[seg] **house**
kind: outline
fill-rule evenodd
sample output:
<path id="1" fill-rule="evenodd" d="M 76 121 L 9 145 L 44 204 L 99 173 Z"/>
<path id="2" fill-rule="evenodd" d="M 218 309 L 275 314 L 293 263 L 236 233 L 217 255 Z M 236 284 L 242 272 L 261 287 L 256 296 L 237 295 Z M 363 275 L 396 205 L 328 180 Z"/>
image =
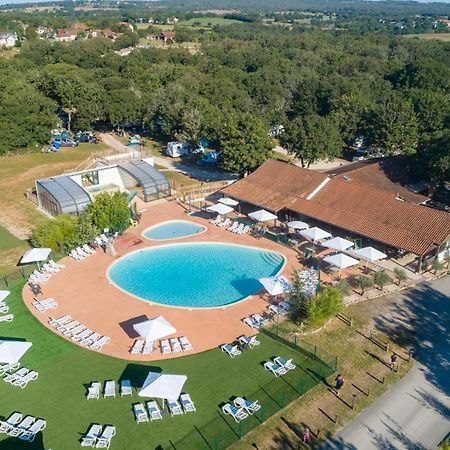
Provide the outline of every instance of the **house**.
<path id="1" fill-rule="evenodd" d="M 8 32 L 0 32 L 0 47 L 14 47 L 18 39 L 17 34 L 14 32 L 10 32 L 6 31 Z"/>
<path id="2" fill-rule="evenodd" d="M 77 35 L 78 31 L 76 31 L 69 29 L 58 29 L 55 36 L 55 40 L 59 42 L 65 42 L 74 41 L 77 37 Z"/>
<path id="3" fill-rule="evenodd" d="M 173 25 L 178 23 L 179 21 L 180 20 L 176 17 L 169 17 L 168 19 L 167 17 L 166 23 L 169 25 Z"/>
<path id="4" fill-rule="evenodd" d="M 134 31 L 134 27 L 131 23 L 127 22 L 121 22 L 120 21 L 119 26 L 124 27 L 131 31 Z"/>
<path id="5" fill-rule="evenodd" d="M 70 29 L 78 32 L 79 31 L 85 31 L 89 29 L 88 25 L 84 23 L 73 23 L 70 27 Z"/>
<path id="6" fill-rule="evenodd" d="M 43 37 L 47 36 L 50 32 L 50 31 L 47 27 L 41 26 L 39 26 L 36 30 L 36 34 L 41 37 Z"/>
<path id="7" fill-rule="evenodd" d="M 149 17 L 148 19 L 148 23 L 151 24 L 155 23 L 155 19 L 153 17 Z"/>
<path id="8" fill-rule="evenodd" d="M 98 37 L 102 35 L 102 31 L 99 29 L 91 29 L 88 33 L 88 37 L 93 38 L 94 38 Z"/>
<path id="9" fill-rule="evenodd" d="M 175 32 L 171 31 L 164 31 L 160 33 L 160 39 L 164 41 L 165 42 L 171 41 L 174 42 L 176 37 Z"/>
<path id="10" fill-rule="evenodd" d="M 441 23 L 445 25 L 450 28 L 450 20 L 448 19 L 443 19 L 439 21 Z"/>

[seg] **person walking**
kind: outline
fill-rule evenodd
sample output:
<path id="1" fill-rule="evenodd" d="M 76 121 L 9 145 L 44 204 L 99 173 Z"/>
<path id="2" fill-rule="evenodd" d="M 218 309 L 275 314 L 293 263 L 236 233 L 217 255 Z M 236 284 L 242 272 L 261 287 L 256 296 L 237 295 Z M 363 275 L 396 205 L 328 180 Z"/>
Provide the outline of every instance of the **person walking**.
<path id="1" fill-rule="evenodd" d="M 306 425 L 303 430 L 302 436 L 302 440 L 303 444 L 306 444 L 310 442 L 311 437 L 309 428 Z"/>
<path id="2" fill-rule="evenodd" d="M 394 370 L 395 366 L 395 365 L 397 362 L 397 355 L 394 353 L 393 352 L 390 358 L 390 363 L 389 363 L 391 370 Z"/>
<path id="3" fill-rule="evenodd" d="M 343 376 L 340 374 L 338 374 L 335 379 L 335 390 L 338 397 L 343 386 L 345 381 Z"/>

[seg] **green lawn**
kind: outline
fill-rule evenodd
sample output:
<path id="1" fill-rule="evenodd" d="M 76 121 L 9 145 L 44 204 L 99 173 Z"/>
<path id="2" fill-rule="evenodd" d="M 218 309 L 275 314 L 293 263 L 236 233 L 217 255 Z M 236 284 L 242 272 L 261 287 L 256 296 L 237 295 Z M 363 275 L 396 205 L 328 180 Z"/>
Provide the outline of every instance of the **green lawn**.
<path id="1" fill-rule="evenodd" d="M 185 26 L 195 26 L 208 27 L 216 25 L 225 25 L 238 24 L 242 24 L 243 22 L 236 20 L 219 17 L 197 17 L 184 21 L 180 22 L 176 25 Z M 196 23 L 196 25 L 193 24 Z"/>
<path id="2" fill-rule="evenodd" d="M 21 301 L 21 284 L 15 286 L 6 301 L 15 317 L 12 323 L 0 323 L 0 336 L 11 338 L 26 338 L 34 345 L 22 359 L 22 365 L 40 372 L 38 380 L 30 382 L 24 390 L 5 383 L 0 383 L 0 415 L 5 417 L 15 410 L 47 419 L 47 427 L 32 445 L 0 434 L 0 448 L 18 450 L 23 448 L 68 450 L 80 448 L 79 439 L 91 423 L 112 424 L 116 426 L 117 433 L 112 442 L 111 449 L 144 449 L 169 448 L 169 438 L 178 450 L 207 448 L 204 437 L 211 443 L 217 437 L 221 438 L 219 449 L 232 442 L 236 435 L 254 426 L 298 395 L 298 391 L 304 392 L 317 383 L 317 373 L 323 370 L 324 366 L 307 358 L 302 354 L 266 336 L 259 335 L 261 346 L 232 359 L 217 349 L 196 355 L 147 364 L 120 360 L 83 349 L 61 338 L 44 327 L 32 316 Z M 197 407 L 197 412 L 172 418 L 168 415 L 161 421 L 136 425 L 131 408 L 133 403 L 141 400 L 134 391 L 133 397 L 85 400 L 86 386 L 92 381 L 130 379 L 134 386 L 139 386 L 145 378 L 149 369 L 161 369 L 167 373 L 186 374 L 188 378 L 184 391 L 189 392 Z M 221 416 L 219 405 L 235 395 L 247 395 L 264 405 L 258 418 L 252 417 L 244 422 L 241 431 L 234 422 Z M 260 363 L 277 354 L 294 359 L 299 368 L 278 379 L 263 369 Z M 65 312 L 55 310 L 54 316 L 61 316 Z M 193 428 L 197 426 L 204 438 Z"/>
<path id="3" fill-rule="evenodd" d="M 13 235 L 5 228 L 0 225 L 0 251 L 3 250 L 7 250 L 19 246 L 23 244 L 23 242 Z"/>

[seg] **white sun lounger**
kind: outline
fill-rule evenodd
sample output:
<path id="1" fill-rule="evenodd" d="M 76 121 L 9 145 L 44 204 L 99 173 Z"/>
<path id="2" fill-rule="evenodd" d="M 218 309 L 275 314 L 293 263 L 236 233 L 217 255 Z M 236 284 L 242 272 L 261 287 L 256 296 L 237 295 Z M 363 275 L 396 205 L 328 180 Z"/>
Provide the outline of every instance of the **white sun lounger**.
<path id="1" fill-rule="evenodd" d="M 148 402 L 147 403 L 147 407 L 149 414 L 150 419 L 151 421 L 155 420 L 162 419 L 162 414 L 160 409 L 156 401 L 150 401 Z"/>
<path id="2" fill-rule="evenodd" d="M 93 331 L 90 329 L 85 329 L 85 330 L 78 334 L 71 337 L 72 341 L 77 342 L 79 342 L 83 340 L 93 334 Z"/>
<path id="3" fill-rule="evenodd" d="M 233 232 L 239 227 L 240 223 L 236 221 L 235 221 L 230 225 L 232 226 L 227 227 L 227 230 L 231 232 Z"/>
<path id="4" fill-rule="evenodd" d="M 14 315 L 12 314 L 7 314 L 9 315 L 0 316 L 0 322 L 10 322 L 14 319 Z"/>
<path id="5" fill-rule="evenodd" d="M 242 408 L 249 414 L 251 414 L 259 410 L 261 407 L 257 401 L 252 402 L 241 397 L 236 397 L 233 402 L 236 407 L 238 407 Z"/>
<path id="6" fill-rule="evenodd" d="M 120 395 L 123 396 L 129 395 L 132 396 L 132 389 L 130 380 L 121 380 L 120 385 Z"/>
<path id="7" fill-rule="evenodd" d="M 93 350 L 101 350 L 102 347 L 110 342 L 110 338 L 107 336 L 102 336 L 101 338 L 89 346 Z"/>
<path id="8" fill-rule="evenodd" d="M 58 263 L 54 262 L 53 260 L 49 260 L 48 263 L 52 266 L 61 270 L 61 269 L 65 268 L 65 265 Z"/>
<path id="9" fill-rule="evenodd" d="M 55 267 L 47 263 L 46 263 L 42 266 L 41 270 L 42 270 L 51 275 L 56 273 L 61 269 L 58 269 Z"/>
<path id="10" fill-rule="evenodd" d="M 91 447 L 95 446 L 97 440 L 101 433 L 103 427 L 101 425 L 97 424 L 93 424 L 82 439 L 81 444 L 81 446 L 86 447 L 86 446 Z"/>
<path id="11" fill-rule="evenodd" d="M 189 394 L 181 394 L 180 399 L 180 401 L 182 405 L 185 412 L 185 413 L 190 412 L 195 412 L 196 410 L 195 404 L 193 402 Z"/>
<path id="12" fill-rule="evenodd" d="M 116 434 L 116 428 L 113 426 L 106 426 L 101 435 L 97 438 L 96 447 L 97 448 L 109 448 L 110 446 L 112 437 Z"/>
<path id="13" fill-rule="evenodd" d="M 10 429 L 7 434 L 12 437 L 17 437 L 27 430 L 32 426 L 36 419 L 32 416 L 26 416 L 18 425 Z"/>
<path id="14" fill-rule="evenodd" d="M 22 420 L 22 414 L 18 412 L 13 412 L 6 421 L 0 421 L 0 433 L 7 433 L 16 425 Z"/>
<path id="15" fill-rule="evenodd" d="M 274 358 L 274 363 L 279 365 L 286 369 L 287 370 L 292 370 L 296 368 L 296 365 L 294 364 L 292 359 L 286 360 L 282 357 L 279 356 Z"/>
<path id="16" fill-rule="evenodd" d="M 248 417 L 248 415 L 244 410 L 243 408 L 238 408 L 235 406 L 229 403 L 227 403 L 222 407 L 222 411 L 226 414 L 232 416 L 236 422 L 239 422 L 244 419 Z"/>
<path id="17" fill-rule="evenodd" d="M 24 389 L 30 381 L 36 380 L 38 377 L 38 372 L 34 371 L 29 371 L 25 376 L 15 379 L 12 384 L 21 388 Z"/>
<path id="18" fill-rule="evenodd" d="M 148 422 L 149 418 L 146 410 L 145 409 L 143 404 L 139 403 L 133 405 L 133 410 L 136 422 L 137 423 Z"/>
<path id="19" fill-rule="evenodd" d="M 178 339 L 176 338 L 171 338 L 169 341 L 171 347 L 173 352 L 175 353 L 180 352 L 182 351 L 182 347 Z"/>
<path id="20" fill-rule="evenodd" d="M 65 331 L 63 334 L 68 337 L 71 337 L 80 333 L 87 328 L 83 325 L 82 324 L 75 326 L 75 327 Z"/>
<path id="21" fill-rule="evenodd" d="M 37 434 L 38 433 L 44 429 L 45 429 L 46 425 L 46 421 L 42 419 L 37 419 L 25 432 L 24 430 L 20 436 L 19 434 L 19 439 L 24 440 L 28 440 L 29 442 L 33 442 Z"/>
<path id="22" fill-rule="evenodd" d="M 0 313 L 7 313 L 9 311 L 9 307 L 7 305 L 3 305 L 1 306 L 0 307 Z"/>
<path id="23" fill-rule="evenodd" d="M 145 344 L 142 350 L 142 354 L 150 354 L 153 352 L 154 346 L 153 341 L 145 341 Z"/>
<path id="24" fill-rule="evenodd" d="M 70 315 L 65 315 L 61 317 L 57 319 L 55 319 L 50 317 L 48 322 L 51 326 L 56 327 L 56 326 L 69 323 L 72 319 Z"/>
<path id="25" fill-rule="evenodd" d="M 183 351 L 186 351 L 193 350 L 193 347 L 191 343 L 186 336 L 181 336 L 179 339 L 179 341 L 182 347 Z"/>
<path id="26" fill-rule="evenodd" d="M 233 346 L 229 344 L 225 344 L 221 346 L 220 345 L 221 350 L 225 352 L 232 358 L 241 354 L 241 352 L 238 348 L 237 346 Z"/>
<path id="27" fill-rule="evenodd" d="M 35 308 L 40 312 L 44 312 L 48 309 L 53 309 L 57 308 L 58 304 L 53 298 L 49 298 L 44 300 L 40 300 L 34 297 L 34 301 L 32 303 Z"/>
<path id="28" fill-rule="evenodd" d="M 73 259 L 78 260 L 76 261 L 80 261 L 84 259 L 85 259 L 85 257 L 80 255 L 74 250 L 72 250 L 69 254 L 69 256 Z"/>
<path id="29" fill-rule="evenodd" d="M 141 353 L 145 343 L 145 341 L 141 339 L 137 339 L 139 340 L 136 340 L 130 350 L 130 353 L 133 354 L 139 354 Z"/>
<path id="30" fill-rule="evenodd" d="M 249 346 L 250 348 L 254 348 L 254 347 L 259 345 L 260 343 L 261 342 L 256 339 L 256 336 L 248 337 L 244 335 L 238 338 L 238 340 L 240 344 Z"/>
<path id="31" fill-rule="evenodd" d="M 101 384 L 100 382 L 91 382 L 91 384 L 88 388 L 88 393 L 87 391 L 86 398 L 89 399 L 99 399 L 100 394 Z"/>
<path id="32" fill-rule="evenodd" d="M 74 250 L 78 253 L 77 254 L 82 256 L 85 257 L 91 256 L 91 253 L 90 253 L 86 251 L 81 247 L 78 247 Z"/>
<path id="33" fill-rule="evenodd" d="M 109 397 L 115 397 L 116 393 L 116 385 L 115 381 L 109 380 L 110 381 L 106 381 L 105 384 L 103 395 L 104 398 Z"/>
<path id="34" fill-rule="evenodd" d="M 167 399 L 166 401 L 169 409 L 169 411 L 172 417 L 176 415 L 182 415 L 183 413 L 183 411 L 180 404 L 177 400 L 171 400 Z"/>
<path id="35" fill-rule="evenodd" d="M 259 323 L 254 320 L 250 317 L 247 317 L 243 319 L 243 322 L 247 325 L 251 327 L 251 328 L 256 330 L 260 328 L 260 327 Z"/>
<path id="36" fill-rule="evenodd" d="M 245 225 L 244 227 L 238 234 L 242 235 L 246 234 L 250 231 L 251 227 L 249 225 Z"/>
<path id="37" fill-rule="evenodd" d="M 270 371 L 271 372 L 277 377 L 286 373 L 287 372 L 285 368 L 278 364 L 275 364 L 271 361 L 269 361 L 265 363 L 264 366 L 265 369 Z"/>
<path id="38" fill-rule="evenodd" d="M 160 344 L 162 353 L 165 354 L 170 354 L 172 351 L 171 347 L 168 340 L 160 340 Z"/>
<path id="39" fill-rule="evenodd" d="M 30 370 L 24 367 L 22 368 L 21 368 L 15 372 L 3 378 L 3 380 L 4 382 L 13 384 L 15 380 L 19 379 L 25 376 L 29 371 Z"/>
<path id="40" fill-rule="evenodd" d="M 69 331 L 81 325 L 79 321 L 73 320 L 72 321 L 65 325 L 59 325 L 57 328 L 58 331 L 63 334 L 67 331 Z"/>
<path id="41" fill-rule="evenodd" d="M 241 223 L 240 223 L 237 228 L 236 228 L 232 230 L 229 230 L 236 234 L 240 234 L 243 230 L 245 228 L 245 224 Z"/>
<path id="42" fill-rule="evenodd" d="M 82 246 L 82 250 L 83 250 L 87 253 L 91 254 L 92 255 L 96 253 L 96 250 L 88 245 L 89 244 L 85 244 Z"/>
<path id="43" fill-rule="evenodd" d="M 1 364 L 0 367 L 0 376 L 2 376 L 6 373 L 8 372 L 10 373 L 14 371 L 19 369 L 20 365 L 19 361 L 15 363 L 9 363 Z"/>
<path id="44" fill-rule="evenodd" d="M 95 341 L 100 337 L 100 334 L 94 332 L 91 335 L 84 339 L 79 342 L 80 344 L 87 347 L 88 346 Z"/>
<path id="45" fill-rule="evenodd" d="M 261 326 L 262 326 L 266 325 L 269 321 L 268 319 L 263 317 L 259 314 L 254 314 L 250 317 L 256 322 Z"/>

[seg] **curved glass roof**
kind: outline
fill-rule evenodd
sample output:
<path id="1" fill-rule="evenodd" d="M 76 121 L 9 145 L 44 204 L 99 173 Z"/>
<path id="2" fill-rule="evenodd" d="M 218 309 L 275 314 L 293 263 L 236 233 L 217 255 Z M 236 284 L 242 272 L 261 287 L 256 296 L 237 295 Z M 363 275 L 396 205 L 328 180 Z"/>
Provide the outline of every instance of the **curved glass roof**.
<path id="1" fill-rule="evenodd" d="M 160 172 L 148 163 L 142 160 L 136 160 L 118 164 L 118 167 L 128 173 L 144 188 L 144 193 L 149 194 L 170 190 L 170 183 L 166 176 Z"/>

